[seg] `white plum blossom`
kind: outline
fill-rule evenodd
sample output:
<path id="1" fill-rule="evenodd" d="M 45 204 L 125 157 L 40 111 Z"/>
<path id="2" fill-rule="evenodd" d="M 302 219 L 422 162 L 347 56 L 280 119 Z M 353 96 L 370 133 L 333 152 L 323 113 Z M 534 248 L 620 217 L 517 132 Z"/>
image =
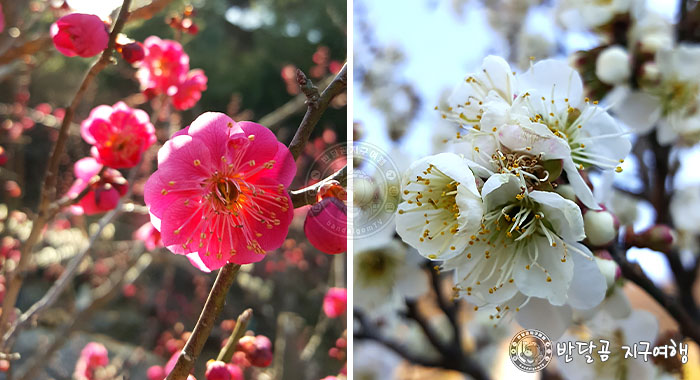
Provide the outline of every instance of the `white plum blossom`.
<path id="1" fill-rule="evenodd" d="M 553 192 L 543 191 L 529 191 L 514 174 L 495 174 L 488 179 L 481 190 L 485 208 L 480 230 L 471 236 L 467 249 L 457 256 L 444 262 L 443 269 L 455 269 L 455 292 L 480 308 L 488 309 L 494 319 L 499 319 L 519 310 L 530 302 L 541 300 L 552 306 L 569 306 L 584 309 L 595 307 L 604 297 L 607 288 L 605 279 L 598 269 L 588 248 L 577 242 L 584 238 L 583 220 L 577 204 Z"/>
<path id="2" fill-rule="evenodd" d="M 494 172 L 513 171 L 503 167 L 503 158 L 512 153 L 540 162 L 544 161 L 559 160 L 576 194 L 588 208 L 599 209 L 590 189 L 578 172 L 592 165 L 604 170 L 622 171 L 620 164 L 629 152 L 631 145 L 623 130 L 606 111 L 583 95 L 583 84 L 579 74 L 565 63 L 554 60 L 546 60 L 536 63 L 525 73 L 513 77 L 509 64 L 499 58 L 490 56 L 485 59 L 480 73 L 468 76 L 451 96 L 448 108 L 441 110 L 444 118 L 460 123 L 466 130 L 465 134 L 457 133 L 454 150 L 479 166 L 474 169 L 478 176 L 487 176 Z M 528 172 L 520 167 L 517 172 Z M 557 178 L 548 178 L 551 182 Z"/>
<path id="3" fill-rule="evenodd" d="M 648 133 L 657 125 L 657 139 L 662 145 L 667 145 L 679 139 L 691 144 L 700 140 L 700 45 L 682 44 L 673 48 L 662 48 L 656 54 L 654 67 L 658 72 L 658 79 L 650 78 L 647 83 L 642 83 L 641 90 L 627 90 L 623 100 L 614 105 L 614 109 L 618 117 L 634 131 L 641 134 Z"/>
<path id="4" fill-rule="evenodd" d="M 428 288 L 427 274 L 419 266 L 417 260 L 418 256 L 414 254 L 408 256 L 406 246 L 396 239 L 382 239 L 380 234 L 354 241 L 353 258 L 354 289 L 356 296 L 354 300 L 356 306 L 363 309 L 372 317 L 381 315 L 383 311 L 399 309 L 403 308 L 404 297 L 415 298 L 426 292 Z"/>
<path id="5" fill-rule="evenodd" d="M 597 28 L 613 20 L 615 16 L 627 13 L 633 11 L 638 0 L 563 0 L 558 3 L 557 13 L 560 24 L 567 28 L 578 29 Z"/>
<path id="6" fill-rule="evenodd" d="M 443 153 L 427 157 L 413 163 L 404 176 L 401 190 L 405 200 L 399 205 L 396 220 L 397 231 L 404 241 L 418 250 L 421 255 L 434 260 L 446 260 L 464 252 L 470 242 L 470 237 L 477 233 L 480 228 L 483 214 L 482 201 L 476 185 L 476 180 L 466 161 L 461 157 L 452 153 Z"/>

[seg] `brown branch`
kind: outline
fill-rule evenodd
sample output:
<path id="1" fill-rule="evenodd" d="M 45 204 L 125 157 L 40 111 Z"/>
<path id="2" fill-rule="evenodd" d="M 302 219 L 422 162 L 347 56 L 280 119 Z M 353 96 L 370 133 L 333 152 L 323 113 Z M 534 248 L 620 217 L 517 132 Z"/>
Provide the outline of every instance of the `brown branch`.
<path id="1" fill-rule="evenodd" d="M 333 180 L 338 181 L 344 188 L 347 184 L 347 165 L 335 172 L 335 173 L 313 185 L 297 190 L 291 191 L 289 192 L 294 208 L 297 208 L 313 204 L 317 202 L 316 198 L 318 190 L 326 183 Z"/>
<path id="2" fill-rule="evenodd" d="M 210 334 L 216 319 L 222 310 L 225 298 L 241 266 L 237 264 L 227 263 L 221 268 L 194 329 L 180 355 L 174 368 L 167 377 L 166 380 L 185 380 L 188 376 L 193 367 L 195 362 Z"/>
<path id="3" fill-rule="evenodd" d="M 299 94 L 289 101 L 275 110 L 259 119 L 258 123 L 267 127 L 272 130 L 275 130 L 281 122 L 295 114 L 305 110 L 307 98 L 305 94 Z M 334 77 L 330 76 L 321 81 L 320 87 L 327 87 L 332 81 Z"/>
<path id="4" fill-rule="evenodd" d="M 28 380 L 35 379 L 38 371 L 49 363 L 52 356 L 58 350 L 67 342 L 70 335 L 86 323 L 93 315 L 98 310 L 102 308 L 110 302 L 122 289 L 125 284 L 130 284 L 137 280 L 150 265 L 152 261 L 150 254 L 143 254 L 143 245 L 139 244 L 134 249 L 128 264 L 127 269 L 118 275 L 113 277 L 108 283 L 103 285 L 96 289 L 94 297 L 88 306 L 81 310 L 72 318 L 70 323 L 66 325 L 59 331 L 55 335 L 53 342 L 41 352 L 33 355 L 33 358 L 28 365 L 28 369 L 18 378 L 21 380 Z M 135 270 L 134 275 L 129 275 L 131 270 Z"/>
<path id="5" fill-rule="evenodd" d="M 28 55 L 32 55 L 41 50 L 51 45 L 51 39 L 48 35 L 32 40 L 28 41 L 23 44 L 19 46 L 13 47 L 8 50 L 0 56 L 0 65 L 8 63 L 18 58 Z"/>
<path id="6" fill-rule="evenodd" d="M 50 220 L 49 210 L 51 201 L 55 196 L 59 165 L 66 145 L 69 129 L 76 109 L 83 97 L 87 89 L 99 72 L 103 70 L 110 61 L 115 48 L 117 36 L 121 31 L 129 15 L 128 10 L 132 0 L 124 0 L 110 37 L 108 45 L 100 57 L 89 70 L 66 111 L 57 139 L 56 144 L 49 160 L 47 172 L 42 189 L 38 215 L 33 220 L 32 228 L 29 236 L 22 247 L 20 259 L 16 268 L 8 277 L 8 284 L 2 306 L 3 312 L 0 316 L 0 335 L 5 336 L 9 316 L 14 309 L 23 281 L 33 248 L 41 236 L 44 227 Z"/>
<path id="7" fill-rule="evenodd" d="M 144 19 L 149 19 L 159 12 L 166 8 L 173 0 L 154 0 L 149 4 L 145 6 L 132 10 L 131 15 L 131 20 Z"/>
<path id="8" fill-rule="evenodd" d="M 326 89 L 319 95 L 318 90 L 304 74 L 301 70 L 297 70 L 297 81 L 302 91 L 307 96 L 307 111 L 289 146 L 289 149 L 295 159 L 299 157 L 313 130 L 333 98 L 345 91 L 347 84 L 347 63 L 343 67 Z"/>
<path id="9" fill-rule="evenodd" d="M 666 294 L 654 284 L 652 280 L 648 278 L 640 267 L 627 261 L 624 249 L 616 248 L 618 249 L 611 249 L 611 253 L 613 258 L 619 266 L 623 276 L 640 287 L 651 296 L 677 321 L 681 333 L 692 339 L 697 343 L 700 343 L 700 327 L 696 322 L 677 301 L 676 299 Z"/>
<path id="10" fill-rule="evenodd" d="M 253 310 L 249 308 L 239 315 L 234 328 L 225 346 L 221 350 L 217 358 L 218 361 L 222 361 L 226 363 L 230 362 L 236 350 L 238 342 L 242 338 L 246 331 L 247 326 L 253 314 Z"/>

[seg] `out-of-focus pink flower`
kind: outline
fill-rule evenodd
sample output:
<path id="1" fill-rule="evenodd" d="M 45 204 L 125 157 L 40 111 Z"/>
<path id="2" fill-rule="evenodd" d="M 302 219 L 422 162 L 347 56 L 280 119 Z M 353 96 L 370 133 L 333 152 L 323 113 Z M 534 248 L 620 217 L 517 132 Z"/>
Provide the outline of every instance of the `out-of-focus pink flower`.
<path id="1" fill-rule="evenodd" d="M 161 235 L 159 231 L 154 227 L 150 221 L 144 224 L 135 231 L 133 235 L 134 239 L 138 240 L 143 241 L 146 248 L 150 251 L 154 250 L 163 246 L 161 239 Z"/>
<path id="2" fill-rule="evenodd" d="M 222 361 L 217 361 L 211 360 L 207 362 L 206 370 L 205 374 L 206 380 L 231 380 L 231 375 L 228 369 L 226 364 Z"/>
<path id="3" fill-rule="evenodd" d="M 163 93 L 170 95 L 175 93 L 178 85 L 185 81 L 189 68 L 189 57 L 184 51 L 180 43 L 176 41 L 168 40 L 162 40 L 154 35 L 144 40 L 145 55 L 137 75 L 143 91 L 147 91 L 154 96 Z"/>
<path id="4" fill-rule="evenodd" d="M 131 42 L 120 47 L 120 52 L 125 61 L 132 64 L 143 60 L 145 56 L 145 51 L 142 43 L 138 42 Z"/>
<path id="5" fill-rule="evenodd" d="M 244 336 L 239 340 L 237 349 L 245 354 L 247 360 L 252 366 L 261 367 L 266 367 L 270 365 L 273 358 L 271 341 L 265 336 L 259 335 L 257 336 Z"/>
<path id="6" fill-rule="evenodd" d="M 8 161 L 8 157 L 5 149 L 1 146 L 0 147 L 0 166 L 4 166 L 7 162 Z"/>
<path id="7" fill-rule="evenodd" d="M 179 110 L 186 110 L 192 107 L 200 100 L 202 92 L 206 90 L 207 86 L 207 77 L 201 69 L 194 69 L 189 72 L 186 79 L 177 87 L 177 91 L 172 95 L 172 101 L 175 108 Z"/>
<path id="8" fill-rule="evenodd" d="M 345 203 L 332 195 L 323 199 L 319 202 L 313 205 L 307 214 L 304 224 L 304 231 L 306 236 L 311 244 L 322 252 L 329 254 L 336 254 L 347 251 L 347 209 Z"/>
<path id="9" fill-rule="evenodd" d="M 227 368 L 231 377 L 231 380 L 244 380 L 244 376 L 243 371 L 240 367 L 234 364 L 227 364 Z"/>
<path id="10" fill-rule="evenodd" d="M 107 48 L 109 36 L 106 26 L 102 20 L 96 15 L 88 14 L 73 13 L 60 18 L 51 26 L 50 31 L 54 44 L 59 52 L 69 57 L 77 56 L 86 57 L 91 57 L 98 54 Z"/>
<path id="11" fill-rule="evenodd" d="M 0 6 L 0 32 L 1 34 L 4 30 L 5 24 L 5 19 L 4 14 L 1 3 Z"/>
<path id="12" fill-rule="evenodd" d="M 320 380 L 339 380 L 338 377 L 334 376 L 328 376 L 322 379 Z"/>
<path id="13" fill-rule="evenodd" d="M 91 342 L 85 346 L 81 352 L 74 371 L 74 378 L 78 380 L 92 380 L 94 377 L 94 373 L 95 369 L 106 366 L 109 362 L 108 351 L 101 343 Z"/>
<path id="14" fill-rule="evenodd" d="M 161 380 L 165 379 L 166 375 L 166 374 L 163 367 L 159 366 L 155 365 L 157 366 L 152 366 L 148 368 L 147 372 L 147 376 L 148 380 Z"/>
<path id="15" fill-rule="evenodd" d="M 286 190 L 297 172 L 294 158 L 284 144 L 280 143 L 268 128 L 251 122 L 236 122 L 222 113 L 205 113 L 197 118 L 191 125 L 175 134 L 158 152 L 158 168 L 145 184 L 144 197 L 154 226 L 160 230 L 164 245 L 175 254 L 186 254 L 196 267 L 206 271 L 218 269 L 228 262 L 246 264 L 262 260 L 266 252 L 280 247 L 286 237 L 293 215 L 293 207 Z"/>
<path id="16" fill-rule="evenodd" d="M 119 171 L 107 167 L 97 181 L 92 180 L 100 171 L 103 167 L 93 157 L 87 157 L 76 162 L 74 166 L 74 171 L 76 179 L 67 193 L 68 197 L 74 198 L 80 194 L 88 185 L 91 189 L 77 204 L 72 206 L 72 211 L 77 214 L 84 214 L 88 215 L 105 212 L 114 209 L 117 205 L 120 197 L 124 195 L 128 189 L 128 184 Z"/>
<path id="17" fill-rule="evenodd" d="M 336 318 L 342 315 L 346 312 L 347 304 L 347 289 L 334 287 L 329 289 L 326 294 L 323 301 L 323 309 L 325 314 L 330 318 Z"/>
<path id="18" fill-rule="evenodd" d="M 150 122 L 148 114 L 139 109 L 133 109 L 122 102 L 118 102 L 112 107 L 105 105 L 98 106 L 92 110 L 89 116 L 81 125 L 81 135 L 86 142 L 93 145 L 91 152 L 92 156 L 101 164 L 114 168 L 129 168 L 139 164 L 143 152 L 156 142 L 155 129 Z"/>

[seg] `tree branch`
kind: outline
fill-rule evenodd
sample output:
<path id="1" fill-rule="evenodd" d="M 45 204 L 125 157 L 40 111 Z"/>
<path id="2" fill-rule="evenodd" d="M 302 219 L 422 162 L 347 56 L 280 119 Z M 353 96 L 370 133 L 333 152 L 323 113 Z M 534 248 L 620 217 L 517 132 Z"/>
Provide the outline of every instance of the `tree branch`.
<path id="1" fill-rule="evenodd" d="M 335 173 L 313 185 L 298 190 L 290 191 L 289 193 L 291 197 L 294 209 L 307 205 L 313 204 L 317 202 L 316 196 L 319 189 L 326 183 L 333 180 L 339 181 L 343 187 L 347 187 L 347 165 L 336 172 Z"/>
<path id="2" fill-rule="evenodd" d="M 221 350 L 216 360 L 227 363 L 231 361 L 234 353 L 235 353 L 238 342 L 242 338 L 246 331 L 247 326 L 253 314 L 252 309 L 248 308 L 238 316 L 235 326 L 225 346 Z"/>
<path id="3" fill-rule="evenodd" d="M 180 355 L 174 368 L 166 378 L 166 380 L 185 380 L 190 373 L 198 356 L 201 352 L 210 334 L 216 320 L 222 309 L 227 294 L 241 266 L 237 264 L 227 263 L 221 268 L 194 329 Z"/>
<path id="4" fill-rule="evenodd" d="M 116 45 L 116 38 L 121 31 L 129 15 L 128 10 L 132 0 L 124 0 L 117 19 L 111 32 L 108 45 L 101 56 L 89 70 L 65 113 L 54 149 L 49 160 L 47 173 L 42 189 L 38 215 L 34 218 L 30 234 L 22 247 L 20 259 L 16 269 L 9 275 L 6 293 L 2 305 L 3 312 L 0 316 L 0 335 L 5 336 L 6 327 L 11 313 L 14 309 L 23 281 L 24 273 L 29 262 L 33 248 L 41 236 L 44 226 L 50 221 L 49 209 L 50 203 L 56 193 L 56 183 L 58 176 L 58 169 L 67 140 L 69 129 L 76 109 L 83 97 L 87 89 L 99 72 L 103 70 L 109 62 Z"/>
<path id="5" fill-rule="evenodd" d="M 677 321 L 681 333 L 700 344 L 700 327 L 679 303 L 673 298 L 666 294 L 653 283 L 646 275 L 639 266 L 631 263 L 626 259 L 624 250 L 619 248 L 611 249 L 611 255 L 620 268 L 623 276 L 640 287 L 651 296 Z"/>
<path id="6" fill-rule="evenodd" d="M 307 96 L 307 111 L 289 146 L 289 149 L 295 159 L 299 157 L 313 130 L 333 98 L 345 91 L 347 84 L 347 64 L 345 64 L 333 80 L 322 93 L 318 96 L 318 90 L 304 74 L 301 70 L 297 70 L 297 80 L 302 92 Z"/>

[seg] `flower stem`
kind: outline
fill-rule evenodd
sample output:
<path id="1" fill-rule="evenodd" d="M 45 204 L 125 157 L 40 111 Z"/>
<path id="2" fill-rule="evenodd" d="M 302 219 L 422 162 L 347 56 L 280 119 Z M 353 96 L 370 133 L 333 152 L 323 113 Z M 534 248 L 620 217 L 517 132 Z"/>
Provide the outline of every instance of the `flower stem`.
<path id="1" fill-rule="evenodd" d="M 185 380 L 190 373 L 210 334 L 215 322 L 221 311 L 227 294 L 241 266 L 237 264 L 227 263 L 220 270 L 210 292 L 199 318 L 185 346 L 181 352 L 175 366 L 165 380 Z"/>

